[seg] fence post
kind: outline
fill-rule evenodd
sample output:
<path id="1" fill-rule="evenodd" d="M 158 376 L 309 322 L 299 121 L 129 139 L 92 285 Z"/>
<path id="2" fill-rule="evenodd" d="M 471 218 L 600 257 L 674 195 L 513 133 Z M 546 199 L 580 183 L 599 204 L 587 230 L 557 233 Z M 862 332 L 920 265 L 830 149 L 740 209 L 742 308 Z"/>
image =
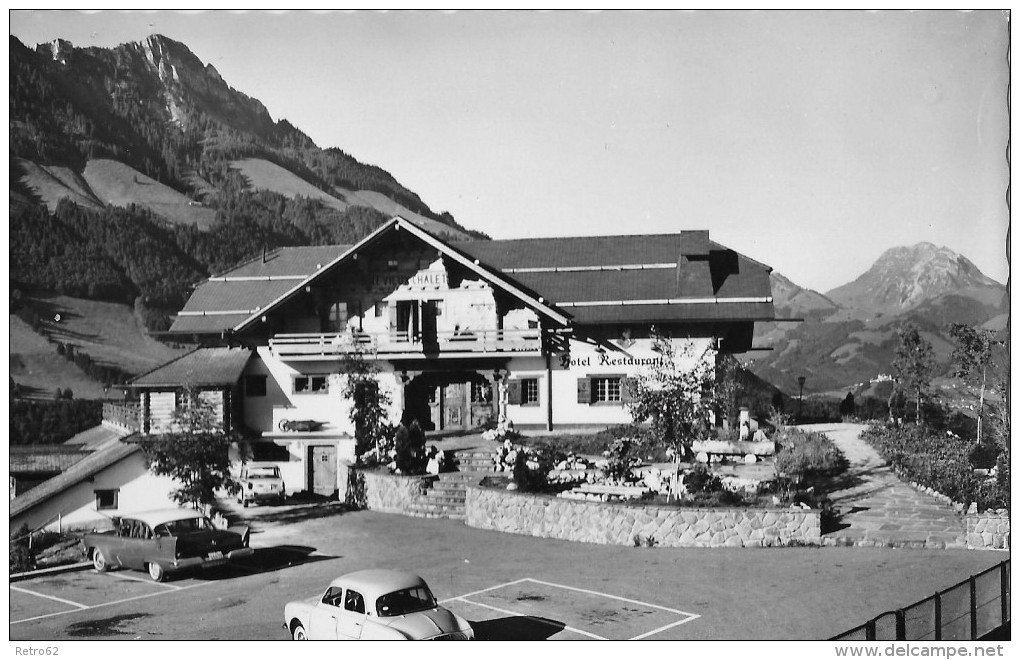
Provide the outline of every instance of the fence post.
<path id="1" fill-rule="evenodd" d="M 934 598 L 934 632 L 936 641 L 942 641 L 942 607 L 941 592 L 936 592 Z"/>
<path id="2" fill-rule="evenodd" d="M 62 512 L 58 512 L 58 516 L 57 520 L 58 524 L 58 531 L 57 529 L 58 534 L 62 534 Z"/>
<path id="3" fill-rule="evenodd" d="M 905 623 L 905 615 L 904 610 L 900 609 L 895 611 L 896 623 L 896 641 L 902 641 L 906 640 Z"/>
<path id="4" fill-rule="evenodd" d="M 866 641 L 874 641 L 876 637 L 876 628 L 875 619 L 872 619 L 867 622 L 865 630 L 866 636 Z"/>
<path id="5" fill-rule="evenodd" d="M 977 624 L 976 611 L 977 607 L 976 586 L 976 581 L 975 576 L 971 575 L 968 580 L 970 592 L 970 639 L 975 641 L 978 637 L 977 630 Z"/>

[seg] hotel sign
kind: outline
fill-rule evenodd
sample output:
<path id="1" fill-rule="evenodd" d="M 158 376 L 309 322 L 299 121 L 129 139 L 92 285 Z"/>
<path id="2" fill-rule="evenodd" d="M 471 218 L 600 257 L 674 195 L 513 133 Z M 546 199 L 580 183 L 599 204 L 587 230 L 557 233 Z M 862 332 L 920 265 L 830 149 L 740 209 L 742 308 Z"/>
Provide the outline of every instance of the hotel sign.
<path id="1" fill-rule="evenodd" d="M 599 367 L 642 367 L 665 366 L 667 361 L 660 355 L 644 357 L 622 354 L 596 353 L 572 358 L 569 353 L 562 353 L 559 358 L 560 367 L 564 369 Z"/>
<path id="2" fill-rule="evenodd" d="M 447 289 L 449 285 L 448 276 L 446 270 L 437 270 L 425 269 L 412 274 L 404 273 L 387 273 L 377 274 L 373 277 L 372 284 L 373 290 L 383 289 L 388 290 L 394 290 L 407 287 L 412 288 Z"/>

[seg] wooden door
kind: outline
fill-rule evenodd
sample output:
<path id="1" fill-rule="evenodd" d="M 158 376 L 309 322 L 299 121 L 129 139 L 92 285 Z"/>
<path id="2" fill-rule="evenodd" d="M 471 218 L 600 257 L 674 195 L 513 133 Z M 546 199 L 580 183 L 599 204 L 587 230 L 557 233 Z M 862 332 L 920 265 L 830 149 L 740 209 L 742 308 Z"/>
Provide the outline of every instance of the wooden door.
<path id="1" fill-rule="evenodd" d="M 311 474 L 309 479 L 313 493 L 326 496 L 331 496 L 338 491 L 337 472 L 337 450 L 335 446 L 321 445 L 323 446 L 312 446 L 309 452 L 310 470 Z"/>
<path id="2" fill-rule="evenodd" d="M 466 417 L 467 399 L 466 395 L 468 384 L 462 383 L 451 383 L 443 387 L 443 403 L 442 407 L 443 415 L 443 429 L 456 429 L 463 428 L 467 421 Z"/>

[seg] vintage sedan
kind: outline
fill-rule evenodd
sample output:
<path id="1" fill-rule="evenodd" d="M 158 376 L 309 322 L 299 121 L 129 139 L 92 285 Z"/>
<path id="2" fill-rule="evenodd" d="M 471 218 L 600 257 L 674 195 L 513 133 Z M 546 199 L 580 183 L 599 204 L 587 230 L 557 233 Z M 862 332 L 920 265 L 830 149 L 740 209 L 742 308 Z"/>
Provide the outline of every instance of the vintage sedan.
<path id="1" fill-rule="evenodd" d="M 246 508 L 252 502 L 274 502 L 278 504 L 284 503 L 286 498 L 286 486 L 281 475 L 279 466 L 274 463 L 266 462 L 253 462 L 242 466 L 239 480 L 242 486 L 237 495 L 237 502 Z"/>
<path id="2" fill-rule="evenodd" d="M 321 596 L 305 601 L 293 601 L 285 605 L 283 626 L 295 640 L 467 640 L 474 638 L 474 633 L 468 622 L 438 604 L 425 581 L 419 576 L 404 571 L 375 569 L 359 571 L 342 576 L 332 581 Z"/>
<path id="3" fill-rule="evenodd" d="M 249 545 L 249 529 L 245 526 L 218 529 L 204 514 L 190 509 L 172 508 L 134 514 L 116 519 L 114 530 L 85 534 L 84 542 L 95 569 L 100 572 L 120 567 L 147 571 L 154 581 L 163 582 L 169 574 L 191 569 L 217 566 L 254 554 Z"/>

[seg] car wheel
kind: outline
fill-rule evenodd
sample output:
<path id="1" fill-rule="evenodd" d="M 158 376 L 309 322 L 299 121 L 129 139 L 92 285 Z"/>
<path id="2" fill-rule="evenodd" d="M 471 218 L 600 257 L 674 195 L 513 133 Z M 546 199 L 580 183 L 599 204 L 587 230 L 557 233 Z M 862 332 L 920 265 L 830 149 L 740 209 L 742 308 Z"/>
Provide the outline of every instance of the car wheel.
<path id="1" fill-rule="evenodd" d="M 166 578 L 166 570 L 159 564 L 154 562 L 148 563 L 148 572 L 152 580 L 156 582 L 163 582 Z"/>
<path id="2" fill-rule="evenodd" d="M 298 622 L 293 628 L 292 632 L 292 636 L 293 640 L 304 641 L 308 639 L 306 631 L 303 625 Z"/>
<path id="3" fill-rule="evenodd" d="M 99 572 L 106 572 L 109 570 L 109 566 L 102 552 L 99 548 L 95 548 L 93 555 L 93 564 L 95 569 Z"/>

